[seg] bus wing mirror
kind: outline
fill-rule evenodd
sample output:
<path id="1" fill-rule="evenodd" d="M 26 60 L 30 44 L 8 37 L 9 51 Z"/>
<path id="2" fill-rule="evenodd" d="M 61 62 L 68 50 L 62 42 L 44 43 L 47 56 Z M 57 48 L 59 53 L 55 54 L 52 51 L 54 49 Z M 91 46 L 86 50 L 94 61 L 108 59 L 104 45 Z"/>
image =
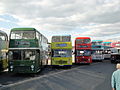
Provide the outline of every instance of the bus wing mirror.
<path id="1" fill-rule="evenodd" d="M 72 54 L 75 54 L 75 51 L 72 51 Z"/>
<path id="2" fill-rule="evenodd" d="M 51 52 L 48 52 L 49 57 L 51 54 Z"/>

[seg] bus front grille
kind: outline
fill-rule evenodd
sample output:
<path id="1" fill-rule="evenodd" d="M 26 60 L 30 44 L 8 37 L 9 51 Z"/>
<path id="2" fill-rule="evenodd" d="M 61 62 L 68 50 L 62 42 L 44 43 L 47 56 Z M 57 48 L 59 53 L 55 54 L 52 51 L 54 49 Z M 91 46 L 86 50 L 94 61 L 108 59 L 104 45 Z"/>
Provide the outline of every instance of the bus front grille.
<path id="1" fill-rule="evenodd" d="M 30 71 L 31 67 L 30 69 L 30 66 L 16 66 L 15 68 L 14 66 L 14 71 L 20 72 L 29 71 Z"/>

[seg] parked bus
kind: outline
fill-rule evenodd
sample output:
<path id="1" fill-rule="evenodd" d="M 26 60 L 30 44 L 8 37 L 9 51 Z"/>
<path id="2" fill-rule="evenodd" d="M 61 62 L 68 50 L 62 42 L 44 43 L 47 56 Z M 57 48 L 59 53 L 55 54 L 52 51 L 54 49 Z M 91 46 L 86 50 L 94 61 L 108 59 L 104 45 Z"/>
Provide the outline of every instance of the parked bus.
<path id="1" fill-rule="evenodd" d="M 111 47 L 115 48 L 120 49 L 120 41 L 116 41 L 111 43 Z"/>
<path id="2" fill-rule="evenodd" d="M 111 47 L 111 43 L 113 42 L 107 42 L 103 41 L 102 45 L 103 43 L 103 46 L 106 46 Z"/>
<path id="3" fill-rule="evenodd" d="M 90 37 L 77 37 L 75 40 L 75 62 L 76 64 L 83 63 L 88 63 L 88 64 L 92 63 L 91 50 L 91 41 Z"/>
<path id="4" fill-rule="evenodd" d="M 2 71 L 8 67 L 8 57 L 7 55 L 8 51 L 8 37 L 6 33 L 0 30 L 0 71 Z"/>
<path id="5" fill-rule="evenodd" d="M 54 66 L 66 66 L 71 67 L 72 65 L 72 47 L 71 36 L 69 35 L 65 35 L 67 36 L 54 36 L 52 37 L 51 46 L 51 53 L 52 51 L 51 60 L 51 65 Z"/>
<path id="6" fill-rule="evenodd" d="M 104 53 L 103 51 L 104 59 L 105 60 L 110 60 L 111 56 L 111 52 L 110 48 L 112 47 L 108 46 L 103 46 L 104 48 Z"/>
<path id="7" fill-rule="evenodd" d="M 92 61 L 103 61 L 104 59 L 104 53 L 103 55 L 104 49 L 102 45 L 92 45 Z"/>
<path id="8" fill-rule="evenodd" d="M 9 72 L 18 73 L 36 73 L 40 71 L 43 67 L 45 65 L 47 65 L 48 53 L 48 39 L 38 31 L 34 28 L 15 28 L 11 29 L 9 44 Z"/>
<path id="9" fill-rule="evenodd" d="M 110 58 L 112 64 L 113 63 L 120 63 L 120 41 L 116 41 L 118 42 L 113 42 L 112 44 L 112 48 L 110 48 L 111 52 L 111 60 Z"/>
<path id="10" fill-rule="evenodd" d="M 102 45 L 103 44 L 103 40 L 92 40 L 92 60 L 95 61 L 100 61 L 104 60 L 104 54 L 103 56 L 104 49 Z"/>

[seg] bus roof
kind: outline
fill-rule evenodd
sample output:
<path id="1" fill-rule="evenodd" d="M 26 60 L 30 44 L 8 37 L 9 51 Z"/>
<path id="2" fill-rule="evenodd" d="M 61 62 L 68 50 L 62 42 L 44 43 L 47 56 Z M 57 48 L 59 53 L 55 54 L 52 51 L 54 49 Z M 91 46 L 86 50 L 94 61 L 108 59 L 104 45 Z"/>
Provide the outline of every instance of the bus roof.
<path id="1" fill-rule="evenodd" d="M 34 28 L 14 28 L 12 29 L 10 30 L 12 31 L 14 31 L 19 30 L 17 31 L 22 30 L 37 30 Z"/>
<path id="2" fill-rule="evenodd" d="M 0 29 L 0 33 L 3 33 L 4 35 L 5 32 L 1 30 Z"/>
<path id="3" fill-rule="evenodd" d="M 0 30 L 0 34 L 2 35 L 6 35 L 7 37 L 7 34 L 3 31 Z"/>
<path id="4" fill-rule="evenodd" d="M 104 45 L 101 47 L 108 48 L 112 48 L 109 46 L 104 46 Z"/>
<path id="5" fill-rule="evenodd" d="M 92 40 L 92 42 L 102 42 L 104 40 Z"/>
<path id="6" fill-rule="evenodd" d="M 62 35 L 60 36 L 52 36 L 52 42 L 70 42 L 71 40 L 71 35 L 65 35 L 67 36 Z"/>
<path id="7" fill-rule="evenodd" d="M 112 43 L 110 42 L 102 42 L 105 44 Z"/>
<path id="8" fill-rule="evenodd" d="M 68 34 L 64 35 L 55 35 L 51 37 L 53 37 L 64 36 L 72 36 L 70 35 L 66 35 Z"/>
<path id="9" fill-rule="evenodd" d="M 78 37 L 75 39 L 90 39 L 90 37 Z"/>

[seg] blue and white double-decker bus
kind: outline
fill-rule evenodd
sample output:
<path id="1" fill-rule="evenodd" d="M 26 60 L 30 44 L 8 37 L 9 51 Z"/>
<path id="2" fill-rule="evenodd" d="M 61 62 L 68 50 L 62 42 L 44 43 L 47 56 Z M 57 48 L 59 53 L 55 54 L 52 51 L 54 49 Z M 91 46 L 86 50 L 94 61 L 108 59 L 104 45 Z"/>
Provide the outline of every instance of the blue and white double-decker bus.
<path id="1" fill-rule="evenodd" d="M 103 40 L 93 40 L 92 43 L 92 60 L 95 61 L 100 61 L 104 60 L 104 56 L 103 51 L 104 53 L 104 48 L 102 44 L 103 42 Z"/>
<path id="2" fill-rule="evenodd" d="M 92 60 L 95 61 L 103 61 L 104 60 L 104 56 L 103 51 L 104 53 L 104 47 L 101 45 L 92 45 Z"/>

